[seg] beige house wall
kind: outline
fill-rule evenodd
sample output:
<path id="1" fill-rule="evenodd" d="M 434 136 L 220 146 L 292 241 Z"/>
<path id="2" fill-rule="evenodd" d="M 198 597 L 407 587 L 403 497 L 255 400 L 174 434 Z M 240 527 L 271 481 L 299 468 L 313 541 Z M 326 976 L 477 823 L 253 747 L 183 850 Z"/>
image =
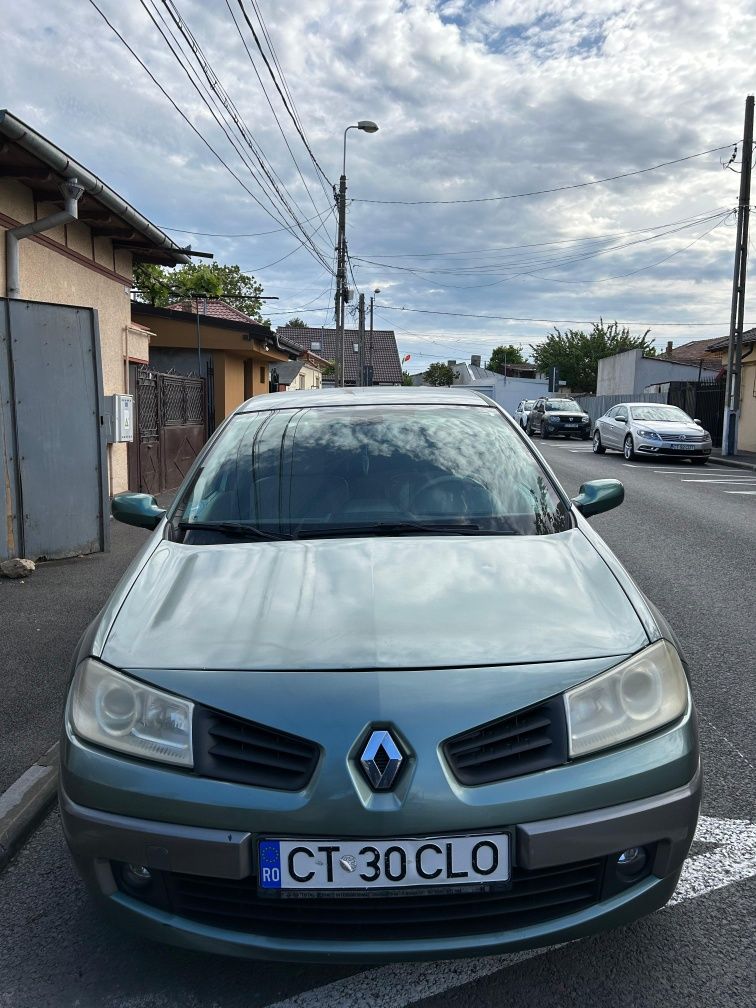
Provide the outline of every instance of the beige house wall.
<path id="1" fill-rule="evenodd" d="M 113 249 L 112 240 L 105 238 L 92 239 L 91 229 L 83 223 L 74 222 L 20 242 L 19 249 L 21 297 L 29 300 L 97 308 L 105 395 L 127 392 L 125 351 L 131 320 L 130 307 L 130 289 L 132 282 L 132 258 L 130 252 Z M 0 296 L 6 296 L 5 231 L 17 223 L 27 223 L 61 209 L 53 204 L 39 203 L 35 206 L 31 189 L 14 180 L 0 179 Z M 126 444 L 108 445 L 110 494 L 128 489 Z M 129 332 L 129 347 L 135 338 Z"/>
<path id="2" fill-rule="evenodd" d="M 743 349 L 741 381 L 740 415 L 738 425 L 738 450 L 756 452 L 756 345 L 745 345 Z M 725 350 L 722 355 L 722 367 L 727 367 L 729 356 Z"/>

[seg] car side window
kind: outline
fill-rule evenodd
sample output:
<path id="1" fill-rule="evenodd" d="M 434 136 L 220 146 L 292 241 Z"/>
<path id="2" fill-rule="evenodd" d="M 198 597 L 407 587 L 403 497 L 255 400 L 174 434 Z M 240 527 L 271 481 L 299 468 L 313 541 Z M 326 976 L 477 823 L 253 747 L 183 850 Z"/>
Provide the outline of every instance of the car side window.
<path id="1" fill-rule="evenodd" d="M 614 406 L 616 407 L 612 407 L 608 412 L 607 410 L 606 417 L 609 419 L 614 419 L 616 416 L 617 411 L 618 407 Z"/>

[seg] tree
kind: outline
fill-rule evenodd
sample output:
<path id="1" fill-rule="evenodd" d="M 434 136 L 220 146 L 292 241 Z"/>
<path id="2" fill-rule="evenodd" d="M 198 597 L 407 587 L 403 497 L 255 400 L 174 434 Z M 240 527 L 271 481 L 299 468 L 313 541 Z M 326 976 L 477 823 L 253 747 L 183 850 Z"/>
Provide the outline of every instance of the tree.
<path id="1" fill-rule="evenodd" d="M 286 324 L 288 327 L 301 328 L 308 328 L 307 323 L 299 317 L 294 317 L 289 320 Z"/>
<path id="2" fill-rule="evenodd" d="M 546 373 L 553 367 L 558 367 L 560 378 L 575 392 L 593 393 L 596 389 L 598 362 L 603 358 L 632 349 L 641 349 L 647 353 L 652 343 L 647 339 L 650 329 L 641 336 L 633 337 L 626 326 L 620 327 L 616 321 L 607 325 L 600 318 L 599 323 L 594 323 L 589 334 L 579 330 L 568 330 L 563 333 L 555 327 L 543 343 L 531 346 L 534 362 L 539 372 Z"/>
<path id="3" fill-rule="evenodd" d="M 401 382 L 402 386 L 412 386 L 413 383 L 411 374 L 405 370 L 402 370 L 402 380 Z"/>
<path id="4" fill-rule="evenodd" d="M 522 352 L 521 348 L 511 344 L 497 346 L 491 353 L 488 364 L 488 369 L 501 374 L 505 374 L 505 365 L 525 365 L 527 361 Z"/>
<path id="5" fill-rule="evenodd" d="M 170 304 L 195 298 L 222 299 L 262 324 L 270 325 L 269 320 L 263 319 L 261 311 L 263 287 L 255 278 L 243 273 L 238 265 L 202 264 L 189 263 L 172 271 L 150 264 L 139 264 L 134 271 L 134 285 L 138 298 L 158 307 L 164 307 Z"/>
<path id="6" fill-rule="evenodd" d="M 438 362 L 430 365 L 425 374 L 425 381 L 428 385 L 437 386 L 452 386 L 455 379 L 459 377 L 459 373 L 454 371 L 450 365 Z"/>

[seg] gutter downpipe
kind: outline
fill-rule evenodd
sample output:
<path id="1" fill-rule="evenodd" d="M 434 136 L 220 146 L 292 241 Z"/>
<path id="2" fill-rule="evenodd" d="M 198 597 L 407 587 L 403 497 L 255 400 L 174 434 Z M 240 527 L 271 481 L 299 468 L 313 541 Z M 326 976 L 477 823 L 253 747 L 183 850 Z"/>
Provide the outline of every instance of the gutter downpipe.
<path id="1" fill-rule="evenodd" d="M 6 296 L 10 299 L 19 299 L 21 295 L 20 288 L 20 274 L 19 243 L 23 239 L 78 219 L 78 202 L 84 191 L 76 178 L 71 178 L 61 186 L 64 196 L 64 210 L 52 214 L 38 220 L 6 231 Z"/>

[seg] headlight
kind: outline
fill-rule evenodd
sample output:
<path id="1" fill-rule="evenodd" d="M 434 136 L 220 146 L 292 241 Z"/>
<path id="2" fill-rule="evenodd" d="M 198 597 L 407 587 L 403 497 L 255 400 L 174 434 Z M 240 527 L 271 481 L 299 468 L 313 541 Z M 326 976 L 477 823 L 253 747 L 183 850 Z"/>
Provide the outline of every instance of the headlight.
<path id="1" fill-rule="evenodd" d="M 618 745 L 655 730 L 683 715 L 688 703 L 687 680 L 677 651 L 671 644 L 662 640 L 650 646 L 614 668 L 565 693 L 570 757 L 582 756 L 594 751 Z"/>
<path id="2" fill-rule="evenodd" d="M 637 429 L 637 434 L 642 437 L 649 438 L 647 439 L 661 440 L 660 435 L 656 431 L 645 429 Z"/>
<path id="3" fill-rule="evenodd" d="M 86 659 L 77 668 L 70 691 L 70 721 L 76 734 L 93 743 L 137 757 L 188 767 L 193 767 L 192 740 L 192 718 L 194 705 L 190 702 L 141 683 L 109 668 L 92 659 Z"/>

